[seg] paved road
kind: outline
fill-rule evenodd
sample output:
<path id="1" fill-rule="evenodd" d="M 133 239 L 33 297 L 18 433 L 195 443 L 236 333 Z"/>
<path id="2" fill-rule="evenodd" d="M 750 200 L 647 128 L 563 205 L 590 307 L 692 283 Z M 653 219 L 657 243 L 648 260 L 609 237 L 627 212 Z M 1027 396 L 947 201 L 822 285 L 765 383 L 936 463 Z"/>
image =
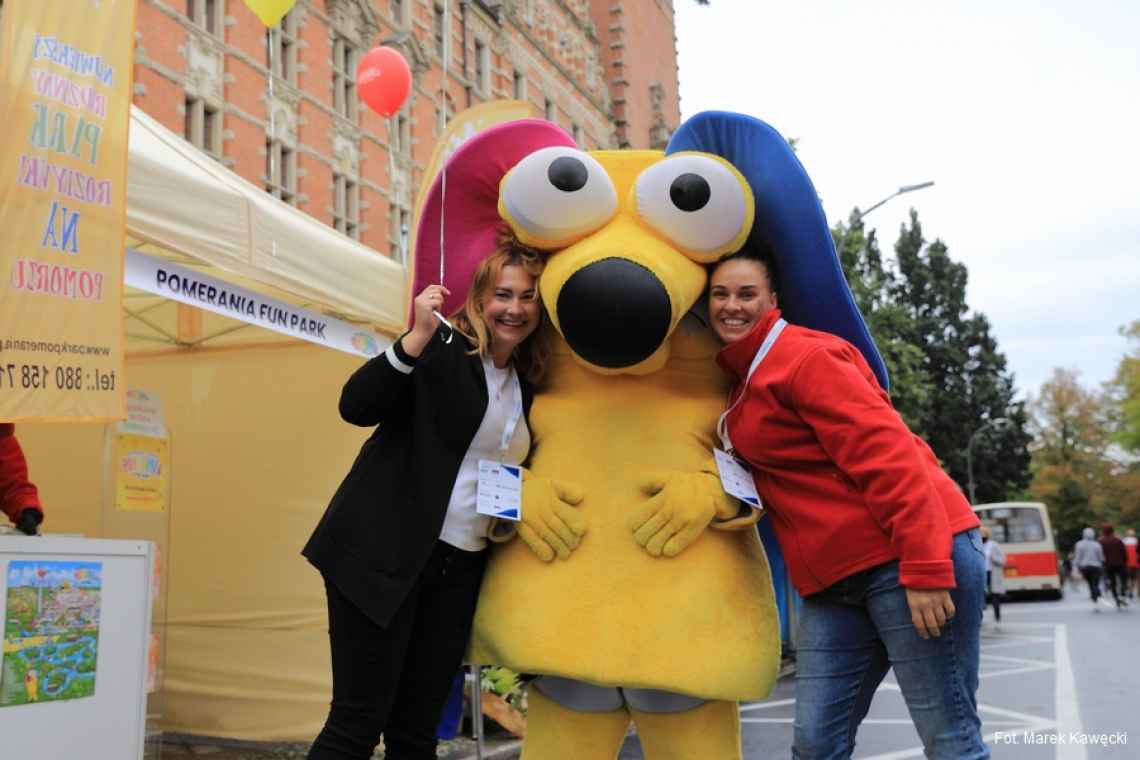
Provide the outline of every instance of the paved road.
<path id="1" fill-rule="evenodd" d="M 985 736 L 996 760 L 1092 760 L 1140 757 L 1140 604 L 1119 612 L 1106 602 L 1094 609 L 1083 586 L 1057 602 L 1024 602 L 1003 604 L 1003 620 L 999 629 L 987 610 L 983 632 L 979 705 Z M 889 675 L 875 696 L 869 715 L 858 733 L 855 757 L 864 760 L 890 760 L 922 757 L 921 747 L 894 679 Z M 794 679 L 784 679 L 766 701 L 741 706 L 745 758 L 789 758 L 794 710 Z M 643 757 L 635 737 L 630 737 L 620 756 L 621 760 L 639 760 Z M 1124 745 L 1090 744 L 1114 737 Z M 1026 744 L 1028 737 L 1057 744 Z"/>

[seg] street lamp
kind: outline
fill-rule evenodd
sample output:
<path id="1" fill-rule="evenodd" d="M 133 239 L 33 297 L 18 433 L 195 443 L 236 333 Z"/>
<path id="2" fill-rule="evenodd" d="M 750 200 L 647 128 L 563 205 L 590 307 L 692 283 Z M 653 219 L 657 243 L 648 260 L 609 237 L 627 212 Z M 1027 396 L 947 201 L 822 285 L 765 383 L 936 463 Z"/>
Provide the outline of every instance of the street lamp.
<path id="1" fill-rule="evenodd" d="M 969 439 L 967 449 L 968 479 L 968 484 L 969 498 L 971 505 L 976 503 L 975 485 L 972 461 L 972 449 L 977 438 L 982 432 L 991 427 L 997 428 L 1003 426 L 1009 422 L 1008 418 L 1000 417 L 988 421 L 983 424 L 973 432 Z"/>
<path id="2" fill-rule="evenodd" d="M 879 201 L 864 211 L 858 212 L 856 221 L 860 220 L 872 211 L 878 208 L 897 196 L 907 193 L 927 188 L 934 185 L 934 181 L 926 181 L 920 183 L 909 185 L 905 185 L 898 188 L 898 190 Z"/>

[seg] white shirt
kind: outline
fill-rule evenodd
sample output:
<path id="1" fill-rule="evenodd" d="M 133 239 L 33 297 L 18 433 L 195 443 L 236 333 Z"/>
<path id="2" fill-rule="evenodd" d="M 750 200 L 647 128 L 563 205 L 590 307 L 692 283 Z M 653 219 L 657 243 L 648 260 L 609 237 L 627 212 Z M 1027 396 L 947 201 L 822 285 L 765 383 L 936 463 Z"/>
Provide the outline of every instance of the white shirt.
<path id="1" fill-rule="evenodd" d="M 521 404 L 522 394 L 521 387 L 513 365 L 500 369 L 495 367 L 490 357 L 484 357 L 483 364 L 488 391 L 488 406 L 482 421 L 461 464 L 449 501 L 440 539 L 453 546 L 466 551 L 479 551 L 487 546 L 487 534 L 491 517 L 476 513 L 476 496 L 478 477 L 478 460 L 487 459 L 517 465 L 522 464 L 529 451 L 531 439 L 525 416 L 520 418 L 506 451 L 501 450 L 502 437 L 517 402 Z"/>

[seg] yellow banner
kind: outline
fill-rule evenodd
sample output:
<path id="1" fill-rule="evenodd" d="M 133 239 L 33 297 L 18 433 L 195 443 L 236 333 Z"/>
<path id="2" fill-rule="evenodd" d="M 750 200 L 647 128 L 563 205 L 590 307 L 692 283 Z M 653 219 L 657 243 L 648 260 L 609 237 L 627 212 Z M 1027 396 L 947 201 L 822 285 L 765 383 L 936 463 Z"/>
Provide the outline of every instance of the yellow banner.
<path id="1" fill-rule="evenodd" d="M 123 417 L 124 402 L 122 318 L 121 312 L 128 142 L 136 0 L 19 0 L 5 3 L 0 41 L 0 108 L 4 137 L 0 150 L 0 420 L 101 421 Z"/>

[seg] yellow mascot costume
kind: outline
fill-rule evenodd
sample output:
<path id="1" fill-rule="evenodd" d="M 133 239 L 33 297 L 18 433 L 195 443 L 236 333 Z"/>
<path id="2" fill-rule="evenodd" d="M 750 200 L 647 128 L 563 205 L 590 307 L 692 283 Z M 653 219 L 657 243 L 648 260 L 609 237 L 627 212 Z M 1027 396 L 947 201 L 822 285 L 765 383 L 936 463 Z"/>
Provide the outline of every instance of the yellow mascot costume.
<path id="1" fill-rule="evenodd" d="M 754 527 L 760 511 L 724 494 L 712 457 L 716 420 L 724 408 L 728 386 L 714 359 L 719 347 L 701 308 L 708 263 L 743 246 L 755 219 L 752 187 L 731 164 L 718 156 L 700 152 L 580 151 L 569 136 L 550 122 L 527 120 L 500 125 L 473 137 L 456 152 L 426 198 L 416 243 L 416 290 L 438 275 L 441 237 L 445 240 L 447 280 L 457 306 L 464 294 L 455 292 L 506 225 L 522 243 L 550 253 L 539 287 L 545 311 L 560 335 L 548 383 L 537 395 L 530 416 L 533 446 L 524 483 L 519 539 L 497 546 L 484 578 L 469 660 L 541 675 L 530 687 L 524 760 L 614 760 L 632 719 L 649 760 L 717 760 L 741 757 L 738 701 L 765 698 L 774 684 L 780 658 L 779 626 L 768 563 Z"/>

